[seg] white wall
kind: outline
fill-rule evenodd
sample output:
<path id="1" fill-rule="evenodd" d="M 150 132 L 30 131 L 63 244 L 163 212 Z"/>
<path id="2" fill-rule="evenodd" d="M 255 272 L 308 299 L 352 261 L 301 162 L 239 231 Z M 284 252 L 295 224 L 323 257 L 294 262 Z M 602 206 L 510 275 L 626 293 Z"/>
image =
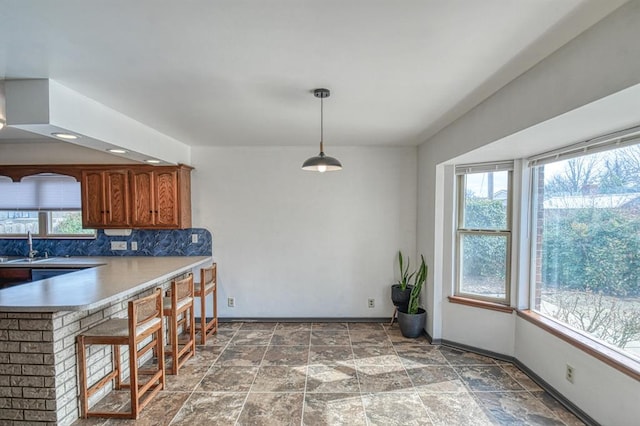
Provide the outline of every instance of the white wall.
<path id="1" fill-rule="evenodd" d="M 219 315 L 223 317 L 290 317 L 389 317 L 393 309 L 390 300 L 390 285 L 395 281 L 395 254 L 400 248 L 415 261 L 416 234 L 417 149 L 413 147 L 389 148 L 331 148 L 329 154 L 338 157 L 345 167 L 342 171 L 322 174 L 300 170 L 300 166 L 305 159 L 317 153 L 314 146 L 304 147 L 193 148 L 192 200 L 194 226 L 207 228 L 213 232 L 213 251 L 219 272 Z M 236 298 L 236 307 L 229 309 L 226 305 L 228 295 Z M 367 298 L 376 298 L 376 308 L 367 307 Z"/>
<path id="2" fill-rule="evenodd" d="M 453 180 L 446 172 L 445 164 L 455 162 L 456 157 L 477 149 L 551 119 L 557 125 L 566 113 L 640 83 L 640 6 L 640 1 L 633 0 L 560 49 L 419 147 L 418 251 L 426 254 L 428 264 L 433 265 L 427 301 L 432 316 L 428 319 L 427 330 L 432 336 L 515 356 L 559 390 L 596 420 L 604 424 L 631 425 L 630 420 L 640 418 L 640 407 L 636 402 L 640 391 L 640 384 L 585 354 L 577 354 L 577 350 L 562 341 L 552 342 L 552 337 L 542 330 L 532 331 L 530 325 L 520 326 L 513 315 L 481 311 L 477 308 L 451 305 L 446 299 L 453 286 L 452 275 L 446 270 L 451 261 L 450 250 L 452 205 L 445 202 L 453 190 Z M 546 371 L 547 366 L 555 368 L 564 363 L 565 353 L 583 370 L 599 380 L 583 382 L 584 386 L 564 386 L 564 374 Z M 611 131 L 611 121 L 602 115 L 600 122 L 592 117 L 585 122 L 593 133 Z M 510 154 L 525 156 L 540 145 L 535 139 L 524 142 L 521 138 L 522 147 L 510 147 Z M 582 128 L 575 127 L 576 140 L 558 140 L 559 144 L 569 144 L 585 136 Z M 598 403 L 592 403 L 594 391 L 591 384 L 608 390 L 594 393 L 600 398 Z M 629 111 L 630 122 L 640 123 L 637 111 Z M 629 395 L 635 395 L 636 404 L 629 404 Z"/>
<path id="3" fill-rule="evenodd" d="M 604 425 L 637 425 L 640 418 L 640 385 L 638 381 L 624 374 L 523 319 L 517 316 L 516 325 L 516 357 L 544 380 L 565 396 L 570 396 L 571 401 Z M 565 380 L 566 364 L 574 367 L 574 384 Z"/>

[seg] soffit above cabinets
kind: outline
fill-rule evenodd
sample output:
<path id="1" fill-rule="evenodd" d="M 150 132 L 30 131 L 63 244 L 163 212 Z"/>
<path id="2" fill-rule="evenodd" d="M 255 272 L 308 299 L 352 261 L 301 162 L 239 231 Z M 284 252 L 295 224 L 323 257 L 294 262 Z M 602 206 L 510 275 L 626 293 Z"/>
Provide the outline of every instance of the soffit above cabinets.
<path id="1" fill-rule="evenodd" d="M 60 140 L 104 152 L 114 148 L 122 148 L 126 152 L 121 155 L 127 158 L 143 162 L 149 159 L 158 159 L 167 164 L 190 163 L 190 147 L 95 101 L 52 80 L 41 79 L 11 80 L 3 82 L 7 128 L 2 130 L 15 134 L 20 140 L 39 136 Z"/>

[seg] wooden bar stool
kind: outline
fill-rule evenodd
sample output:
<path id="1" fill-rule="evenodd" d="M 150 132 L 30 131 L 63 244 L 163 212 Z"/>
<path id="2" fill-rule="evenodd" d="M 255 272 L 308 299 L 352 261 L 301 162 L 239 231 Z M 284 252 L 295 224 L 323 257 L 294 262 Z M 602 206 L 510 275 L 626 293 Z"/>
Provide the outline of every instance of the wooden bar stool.
<path id="1" fill-rule="evenodd" d="M 169 296 L 164 298 L 164 314 L 167 319 L 168 325 L 168 336 L 170 343 L 170 349 L 164 352 L 172 358 L 172 362 L 170 374 L 177 375 L 180 367 L 195 354 L 195 324 L 194 301 L 194 290 L 193 275 L 190 273 L 186 278 L 172 281 Z M 186 336 L 187 340 L 180 341 L 178 331 L 182 328 L 182 337 Z"/>
<path id="2" fill-rule="evenodd" d="M 160 288 L 153 294 L 128 303 L 128 318 L 123 319 L 119 318 L 110 319 L 92 328 L 77 336 L 80 386 L 81 418 L 96 417 L 129 418 L 137 419 L 140 412 L 165 385 L 164 356 L 164 330 L 162 318 L 162 293 Z M 131 408 L 129 412 L 89 411 L 88 398 L 113 381 L 115 390 L 130 388 Z M 87 379 L 87 368 L 86 345 L 112 345 L 113 367 L 112 371 L 88 388 Z M 125 345 L 129 348 L 129 384 L 122 383 L 121 372 L 120 347 Z M 143 369 L 139 367 L 139 360 L 152 349 L 158 354 L 156 368 Z M 145 383 L 141 382 L 139 375 L 151 375 Z"/>
<path id="3" fill-rule="evenodd" d="M 206 342 L 206 337 L 216 333 L 218 328 L 217 309 L 217 264 L 213 263 L 210 267 L 201 269 L 201 275 L 200 282 L 195 284 L 195 296 L 200 298 L 201 308 L 200 307 L 201 318 L 199 326 L 198 326 L 201 333 L 200 341 L 203 346 Z M 206 296 L 211 293 L 213 297 L 213 319 L 207 322 L 206 313 Z"/>

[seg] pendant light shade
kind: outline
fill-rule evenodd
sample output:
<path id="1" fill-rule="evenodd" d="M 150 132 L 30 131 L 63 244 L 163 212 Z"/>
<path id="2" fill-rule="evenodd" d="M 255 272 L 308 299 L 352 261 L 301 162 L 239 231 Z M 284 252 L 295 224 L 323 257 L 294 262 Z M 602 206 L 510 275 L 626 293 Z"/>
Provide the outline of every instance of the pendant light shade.
<path id="1" fill-rule="evenodd" d="M 302 166 L 302 170 L 316 171 L 322 173 L 329 171 L 336 171 L 342 169 L 342 164 L 335 157 L 325 156 L 323 144 L 323 99 L 330 96 L 330 91 L 327 89 L 320 88 L 322 89 L 315 89 L 313 93 L 315 97 L 320 98 L 321 102 L 321 126 L 320 149 L 320 153 L 316 156 L 310 158 L 305 161 Z"/>

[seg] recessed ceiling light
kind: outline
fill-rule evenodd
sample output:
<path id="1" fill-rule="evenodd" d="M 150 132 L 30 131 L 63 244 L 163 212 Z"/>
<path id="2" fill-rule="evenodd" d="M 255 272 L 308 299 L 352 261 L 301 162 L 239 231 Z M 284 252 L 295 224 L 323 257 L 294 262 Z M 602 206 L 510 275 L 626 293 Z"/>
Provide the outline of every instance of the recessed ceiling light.
<path id="1" fill-rule="evenodd" d="M 158 164 L 162 161 L 159 160 L 153 159 L 148 159 L 144 161 L 151 164 Z"/>
<path id="2" fill-rule="evenodd" d="M 107 149 L 108 152 L 120 154 L 124 154 L 128 153 L 128 151 L 123 149 Z"/>
<path id="3" fill-rule="evenodd" d="M 5 124 L 4 122 L 0 121 L 0 130 L 4 128 Z"/>
<path id="4" fill-rule="evenodd" d="M 73 134 L 67 133 L 56 132 L 51 134 L 54 136 L 63 139 L 74 140 L 79 138 L 79 136 Z"/>

